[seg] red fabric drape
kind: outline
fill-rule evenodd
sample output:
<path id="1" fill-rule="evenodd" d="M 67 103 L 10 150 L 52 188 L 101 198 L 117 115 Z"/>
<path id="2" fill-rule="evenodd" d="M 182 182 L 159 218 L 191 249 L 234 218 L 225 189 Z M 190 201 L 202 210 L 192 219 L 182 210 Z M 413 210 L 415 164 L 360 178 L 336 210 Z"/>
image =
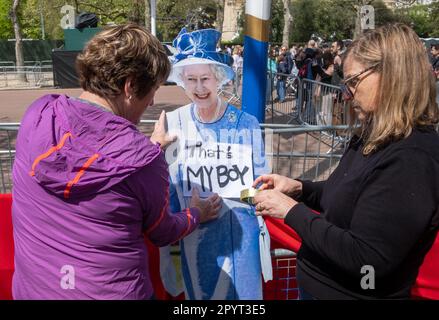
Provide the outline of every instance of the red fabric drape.
<path id="1" fill-rule="evenodd" d="M 0 194 L 0 300 L 12 299 L 12 294 L 11 289 L 14 266 L 14 248 L 12 222 L 11 214 L 12 198 L 10 194 Z M 424 299 L 439 299 L 439 233 L 432 247 L 427 254 L 421 267 L 416 282 L 412 290 L 413 297 Z M 272 249 L 277 248 L 283 248 L 296 252 L 299 250 L 301 243 L 300 237 L 280 219 L 266 218 L 267 227 L 270 233 L 272 244 Z M 160 277 L 159 258 L 159 249 L 145 239 L 149 254 L 149 269 L 155 293 L 156 299 L 162 300 L 183 299 L 184 295 L 175 298 L 168 294 L 164 288 Z"/>
<path id="2" fill-rule="evenodd" d="M 413 286 L 411 291 L 414 298 L 439 300 L 439 232 L 436 236 L 434 244 L 425 257 L 423 262 L 419 270 L 415 285 Z"/>
<path id="3" fill-rule="evenodd" d="M 419 270 L 415 285 L 413 286 L 411 291 L 414 298 L 439 300 L 439 232 L 432 247 L 427 254 Z M 273 240 L 272 248 L 282 248 L 298 252 L 302 241 L 296 232 L 285 224 L 282 219 L 265 218 L 268 230 L 269 230 L 271 239 Z"/>
<path id="4" fill-rule="evenodd" d="M 297 253 L 299 251 L 301 243 L 301 239 L 297 233 L 294 230 L 284 223 L 283 219 L 279 219 L 268 217 L 264 217 L 268 231 L 269 230 L 271 242 L 272 242 L 271 249 L 280 248 L 287 249 L 293 251 Z"/>
<path id="5" fill-rule="evenodd" d="M 11 208 L 12 206 L 12 196 L 9 194 L 0 194 L 0 300 L 12 300 L 12 292 L 11 288 L 12 284 L 12 277 L 14 269 L 14 248 L 12 224 Z"/>

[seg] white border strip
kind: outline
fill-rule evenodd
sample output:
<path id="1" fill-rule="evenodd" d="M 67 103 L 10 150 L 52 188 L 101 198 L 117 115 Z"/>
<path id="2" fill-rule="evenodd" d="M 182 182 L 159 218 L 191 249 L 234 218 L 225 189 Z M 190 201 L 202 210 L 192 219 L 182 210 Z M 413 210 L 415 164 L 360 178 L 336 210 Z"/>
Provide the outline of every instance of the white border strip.
<path id="1" fill-rule="evenodd" d="M 245 13 L 253 16 L 262 20 L 268 20 L 270 19 L 271 7 L 271 0 L 246 0 L 245 9 Z"/>

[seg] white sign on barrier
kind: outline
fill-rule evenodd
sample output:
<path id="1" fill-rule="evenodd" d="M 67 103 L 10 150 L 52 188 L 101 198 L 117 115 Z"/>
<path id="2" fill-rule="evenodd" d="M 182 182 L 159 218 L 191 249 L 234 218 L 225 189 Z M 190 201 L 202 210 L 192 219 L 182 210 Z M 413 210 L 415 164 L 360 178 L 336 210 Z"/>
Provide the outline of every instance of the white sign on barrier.
<path id="1" fill-rule="evenodd" d="M 194 143 L 186 144 L 185 157 L 183 165 L 183 185 L 184 196 L 190 196 L 193 188 L 198 187 L 201 196 L 206 196 L 212 193 L 218 193 L 221 197 L 228 198 L 239 198 L 241 190 L 252 186 L 253 180 L 253 174 L 252 151 L 251 146 L 245 145 L 222 143 L 212 142 Z"/>
<path id="2" fill-rule="evenodd" d="M 61 9 L 61 13 L 66 14 L 61 18 L 60 25 L 63 30 L 64 29 L 74 29 L 75 27 L 75 10 L 73 6 L 69 5 L 64 5 Z"/>

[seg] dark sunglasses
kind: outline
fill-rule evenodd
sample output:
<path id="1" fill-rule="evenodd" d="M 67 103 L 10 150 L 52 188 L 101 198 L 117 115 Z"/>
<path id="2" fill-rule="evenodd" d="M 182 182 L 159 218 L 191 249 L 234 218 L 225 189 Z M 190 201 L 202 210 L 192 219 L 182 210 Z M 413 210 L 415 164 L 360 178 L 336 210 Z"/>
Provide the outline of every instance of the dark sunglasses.
<path id="1" fill-rule="evenodd" d="M 362 80 L 366 78 L 366 77 L 359 79 L 359 76 L 377 67 L 379 65 L 377 64 L 371 66 L 366 68 L 358 73 L 353 75 L 342 81 L 340 86 L 341 88 L 342 95 L 344 100 L 350 100 L 354 98 L 354 94 L 350 88 L 349 87 L 348 83 L 354 88 L 356 88 Z"/>

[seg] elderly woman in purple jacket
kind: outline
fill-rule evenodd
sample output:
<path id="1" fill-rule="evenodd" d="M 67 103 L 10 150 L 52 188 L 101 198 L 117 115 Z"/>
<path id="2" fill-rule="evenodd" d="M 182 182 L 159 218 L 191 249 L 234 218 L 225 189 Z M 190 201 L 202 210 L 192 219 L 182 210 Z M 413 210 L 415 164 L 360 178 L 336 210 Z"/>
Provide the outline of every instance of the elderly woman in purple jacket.
<path id="1" fill-rule="evenodd" d="M 153 102 L 155 92 L 171 71 L 165 50 L 158 40 L 139 26 L 129 24 L 107 29 L 94 37 L 78 57 L 77 66 L 83 93 L 77 98 L 60 95 L 47 95 L 34 102 L 28 109 L 22 121 L 16 145 L 16 158 L 13 170 L 13 215 L 15 250 L 15 272 L 13 280 L 13 295 L 15 299 L 149 299 L 154 296 L 148 269 L 148 256 L 144 241 L 144 236 L 159 246 L 171 244 L 192 232 L 200 223 L 216 217 L 219 204 L 215 199 L 203 200 L 195 196 L 189 207 L 174 215 L 168 212 L 168 170 L 161 147 L 170 142 L 164 128 L 164 113 L 151 138 L 147 138 L 135 128 L 142 114 Z"/>

